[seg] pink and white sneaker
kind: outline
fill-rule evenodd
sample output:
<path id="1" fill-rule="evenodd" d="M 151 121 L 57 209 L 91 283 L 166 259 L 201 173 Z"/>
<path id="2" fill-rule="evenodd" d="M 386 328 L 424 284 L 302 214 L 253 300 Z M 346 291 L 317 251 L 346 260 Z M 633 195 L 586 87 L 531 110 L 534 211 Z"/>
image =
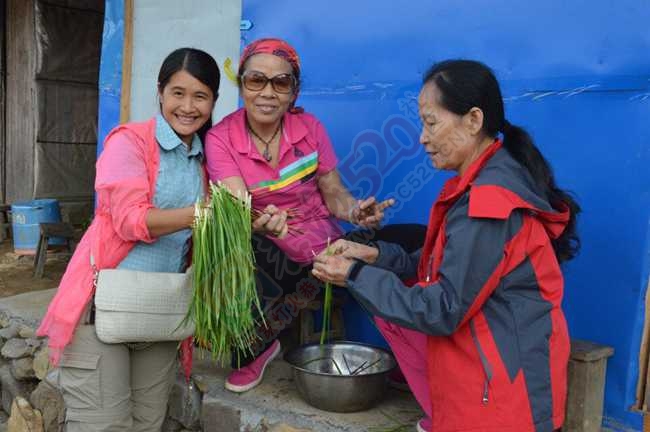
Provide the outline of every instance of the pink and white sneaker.
<path id="1" fill-rule="evenodd" d="M 262 381 L 264 372 L 267 365 L 280 354 L 281 348 L 279 340 L 275 340 L 270 347 L 252 362 L 243 368 L 232 371 L 226 380 L 225 384 L 225 388 L 230 391 L 238 393 L 245 392 L 257 386 Z"/>
<path id="2" fill-rule="evenodd" d="M 417 432 L 431 432 L 432 423 L 430 419 L 428 417 L 424 417 L 426 418 L 423 418 L 419 421 L 418 422 L 416 426 L 417 430 Z"/>

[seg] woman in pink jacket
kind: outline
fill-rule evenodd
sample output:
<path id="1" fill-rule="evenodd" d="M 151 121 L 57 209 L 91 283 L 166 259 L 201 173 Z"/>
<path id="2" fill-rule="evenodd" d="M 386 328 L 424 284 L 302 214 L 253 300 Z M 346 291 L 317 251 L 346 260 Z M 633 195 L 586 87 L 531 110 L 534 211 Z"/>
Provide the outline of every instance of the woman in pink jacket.
<path id="1" fill-rule="evenodd" d="M 91 252 L 98 269 L 116 268 L 160 272 L 183 272 L 187 266 L 195 203 L 205 192 L 202 138 L 211 124 L 211 113 L 218 96 L 220 73 L 215 60 L 204 51 L 183 47 L 171 53 L 162 63 L 157 82 L 160 113 L 148 121 L 117 126 L 106 138 L 104 149 L 97 163 L 96 180 L 97 206 L 94 219 L 79 245 L 64 275 L 58 290 L 37 333 L 48 337 L 51 361 L 58 366 L 58 382 L 66 407 L 66 431 L 147 431 L 160 430 L 166 411 L 169 393 L 176 371 L 178 346 L 176 342 L 124 344 L 105 344 L 97 339 L 93 322 L 93 272 L 90 262 Z M 191 359 L 190 344 L 186 340 L 183 344 L 184 360 Z"/>
<path id="2" fill-rule="evenodd" d="M 232 362 L 233 370 L 226 379 L 225 386 L 229 391 L 241 393 L 255 388 L 261 381 L 266 367 L 280 352 L 279 330 L 290 315 L 274 312 L 282 309 L 281 296 L 302 295 L 304 287 L 316 286 L 309 273 L 314 254 L 323 251 L 329 243 L 343 237 L 357 237 L 366 241 L 383 239 L 399 242 L 408 249 L 406 243 L 414 243 L 420 246 L 424 236 L 425 227 L 416 225 L 394 225 L 371 231 L 345 233 L 338 221 L 344 221 L 365 228 L 378 228 L 384 216 L 384 209 L 393 203 L 392 198 L 380 203 L 373 197 L 357 201 L 343 183 L 337 169 L 337 157 L 324 125 L 312 114 L 295 105 L 300 92 L 301 67 L 298 52 L 287 42 L 277 38 L 264 38 L 252 42 L 245 47 L 240 58 L 238 81 L 243 107 L 226 117 L 209 131 L 206 138 L 207 171 L 212 182 L 220 181 L 235 192 L 248 192 L 259 215 L 253 222 L 253 242 L 260 299 L 266 311 L 265 325 L 258 326 L 259 343 L 252 352 L 234 353 Z"/>

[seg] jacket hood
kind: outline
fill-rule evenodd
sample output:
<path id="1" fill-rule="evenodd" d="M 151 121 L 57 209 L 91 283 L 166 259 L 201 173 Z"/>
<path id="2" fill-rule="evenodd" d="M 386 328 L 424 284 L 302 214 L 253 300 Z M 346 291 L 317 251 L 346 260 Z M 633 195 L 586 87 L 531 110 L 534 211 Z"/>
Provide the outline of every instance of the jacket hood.
<path id="1" fill-rule="evenodd" d="M 563 205 L 561 209 L 555 208 L 549 203 L 548 198 L 539 188 L 526 168 L 517 162 L 504 148 L 500 148 L 486 163 L 477 176 L 471 183 L 469 202 L 469 216 L 502 219 L 507 219 L 513 210 L 527 210 L 541 222 L 551 238 L 557 238 L 562 234 L 569 220 L 569 208 Z"/>

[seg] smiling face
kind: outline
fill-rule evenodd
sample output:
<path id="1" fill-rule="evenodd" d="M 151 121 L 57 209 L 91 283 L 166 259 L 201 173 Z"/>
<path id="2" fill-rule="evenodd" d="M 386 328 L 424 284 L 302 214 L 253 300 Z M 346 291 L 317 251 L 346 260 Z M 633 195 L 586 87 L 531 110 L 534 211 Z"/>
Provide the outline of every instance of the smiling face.
<path id="1" fill-rule="evenodd" d="M 484 147 L 483 140 L 480 132 L 482 121 L 482 113 L 477 109 L 473 109 L 464 115 L 458 115 L 446 109 L 439 103 L 440 97 L 440 92 L 434 83 L 428 82 L 422 89 L 418 97 L 419 112 L 423 126 L 420 138 L 421 143 L 437 169 L 448 170 L 453 170 L 462 175 L 466 169 L 480 154 Z"/>
<path id="2" fill-rule="evenodd" d="M 215 100 L 213 93 L 210 88 L 183 69 L 173 74 L 163 89 L 159 89 L 159 94 L 162 115 L 185 144 L 191 144 L 193 136 L 209 119 L 214 106 Z"/>
<path id="3" fill-rule="evenodd" d="M 248 120 L 254 130 L 271 129 L 276 127 L 295 99 L 295 90 L 288 93 L 280 93 L 275 90 L 269 81 L 261 90 L 254 91 L 247 88 L 243 85 L 239 87 L 246 111 Z M 292 74 L 292 67 L 287 61 L 277 56 L 270 54 L 257 54 L 252 56 L 246 61 L 244 74 L 252 72 L 261 73 L 268 78 L 272 78 L 283 74 Z"/>

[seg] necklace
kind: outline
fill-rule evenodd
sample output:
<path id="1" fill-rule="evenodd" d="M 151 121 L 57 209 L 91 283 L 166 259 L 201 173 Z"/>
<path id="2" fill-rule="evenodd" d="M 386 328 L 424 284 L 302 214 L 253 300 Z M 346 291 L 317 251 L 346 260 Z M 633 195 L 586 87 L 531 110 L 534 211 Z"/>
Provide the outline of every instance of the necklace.
<path id="1" fill-rule="evenodd" d="M 264 151 L 262 155 L 264 159 L 268 162 L 272 161 L 272 157 L 269 151 L 269 146 L 271 142 L 275 139 L 279 132 L 282 127 L 282 120 L 278 125 L 275 131 L 269 140 L 265 140 L 258 134 L 254 131 L 247 119 L 246 123 L 248 131 L 265 145 Z"/>

